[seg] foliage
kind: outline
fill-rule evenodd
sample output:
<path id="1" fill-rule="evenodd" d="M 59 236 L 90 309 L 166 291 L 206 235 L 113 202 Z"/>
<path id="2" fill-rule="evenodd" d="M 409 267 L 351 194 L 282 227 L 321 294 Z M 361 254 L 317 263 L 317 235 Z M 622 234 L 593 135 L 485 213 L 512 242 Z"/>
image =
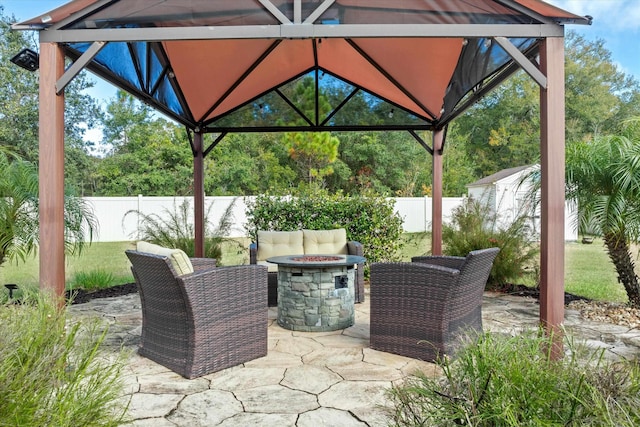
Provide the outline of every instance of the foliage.
<path id="1" fill-rule="evenodd" d="M 625 288 L 630 304 L 634 307 L 640 307 L 640 281 L 636 273 L 630 243 L 640 243 L 640 117 L 624 121 L 618 135 L 596 137 L 593 141 L 579 141 L 568 144 L 566 155 L 566 172 L 567 198 L 578 203 L 579 231 L 603 236 L 608 253 L 618 273 L 618 280 Z"/>
<path id="2" fill-rule="evenodd" d="M 286 133 L 285 139 L 289 155 L 295 162 L 306 177 L 306 182 L 310 184 L 314 182 L 322 182 L 324 177 L 333 174 L 334 170 L 331 164 L 336 161 L 338 154 L 339 139 L 328 132 L 305 133 L 299 132 L 297 133 Z"/>
<path id="3" fill-rule="evenodd" d="M 209 154 L 205 159 L 205 192 L 209 195 L 249 195 L 265 193 L 272 189 L 276 191 L 293 187 L 295 183 L 299 181 L 296 170 L 289 164 L 288 153 L 276 134 L 265 134 L 257 138 L 252 134 L 227 134 Z M 210 135 L 206 134 L 204 143 L 211 144 Z"/>
<path id="4" fill-rule="evenodd" d="M 328 188 L 334 192 L 344 190 L 351 194 L 357 194 L 363 191 L 371 191 L 381 194 L 392 193 L 397 196 L 423 196 L 425 187 L 431 182 L 431 157 L 426 150 L 415 141 L 408 133 L 396 132 L 380 132 L 372 133 L 356 132 L 340 134 L 340 159 L 334 165 L 335 174 L 327 178 Z"/>
<path id="5" fill-rule="evenodd" d="M 500 224 L 498 213 L 492 213 L 488 206 L 472 198 L 466 198 L 462 205 L 455 209 L 452 215 L 451 224 L 443 226 L 443 243 L 446 249 L 446 254 L 454 256 L 466 256 L 470 251 L 492 247 L 499 247 L 500 251 L 495 260 L 488 280 L 487 287 L 498 287 L 521 277 L 524 273 L 526 268 L 536 264 L 539 247 L 532 241 L 530 228 L 527 224 L 528 218 L 524 215 L 517 216 L 511 224 L 504 226 Z"/>
<path id="6" fill-rule="evenodd" d="M 38 173 L 35 167 L 29 162 L 16 157 L 10 158 L 4 153 L 0 152 L 0 168 L 3 172 L 0 176 L 0 266 L 7 260 L 22 261 L 37 250 L 39 237 L 38 218 Z M 71 254 L 82 252 L 86 244 L 86 235 L 91 240 L 97 225 L 93 212 L 83 199 L 67 196 L 65 200 L 64 211 L 65 237 L 65 250 Z"/>
<path id="7" fill-rule="evenodd" d="M 476 177 L 486 176 L 509 167 L 536 163 L 539 156 L 539 87 L 521 70 L 480 101 L 465 114 L 456 120 L 460 133 L 469 140 L 465 147 L 475 169 Z M 565 67 L 566 121 L 566 136 L 568 141 L 587 140 L 596 135 L 607 134 L 614 130 L 618 122 L 632 114 L 638 114 L 639 83 L 619 70 L 602 40 L 590 41 L 572 31 L 568 31 L 565 38 L 566 50 Z"/>
<path id="8" fill-rule="evenodd" d="M 97 269 L 86 271 L 80 271 L 75 273 L 70 284 L 72 289 L 81 289 L 89 291 L 108 288 L 114 285 L 114 275 L 110 272 L 103 268 Z"/>
<path id="9" fill-rule="evenodd" d="M 38 73 L 26 71 L 11 63 L 9 59 L 26 47 L 37 51 L 37 40 L 34 36 L 35 32 L 11 31 L 10 24 L 17 21 L 14 17 L 4 16 L 4 8 L 0 4 L 0 85 L 2 89 L 0 95 L 0 146 L 9 147 L 22 158 L 35 164 L 38 162 L 39 148 Z M 93 168 L 88 151 L 94 148 L 91 143 L 84 139 L 87 130 L 99 125 L 103 115 L 97 101 L 87 94 L 85 90 L 95 85 L 86 72 L 82 72 L 65 88 L 65 176 L 68 186 L 75 194 L 84 194 L 84 185 L 89 183 Z"/>
<path id="10" fill-rule="evenodd" d="M 167 247 L 181 249 L 190 257 L 195 257 L 195 227 L 192 219 L 193 213 L 189 200 L 185 199 L 179 206 L 174 205 L 173 211 L 163 209 L 164 214 L 146 214 L 137 210 L 131 210 L 125 213 L 125 218 L 131 214 L 139 215 L 139 230 L 133 233 L 132 237 Z M 209 221 L 213 203 L 205 209 L 204 230 L 205 257 L 220 260 L 222 256 L 221 243 L 226 242 L 232 244 L 239 245 L 238 241 L 224 237 L 230 235 L 230 229 L 232 225 L 232 212 L 235 199 L 223 213 L 217 226 L 212 230 Z"/>
<path id="11" fill-rule="evenodd" d="M 338 155 L 339 139 L 328 132 L 290 132 L 284 134 L 283 141 L 287 149 L 289 156 L 297 166 L 303 181 L 309 184 L 314 183 L 322 183 L 325 176 L 331 175 L 333 171 L 332 165 L 336 160 Z M 320 123 L 331 108 L 327 99 L 326 94 L 316 88 L 314 79 L 308 76 L 295 83 L 292 89 L 291 100 L 298 107 L 300 112 L 305 117 L 299 117 L 290 124 L 305 125 Z M 316 99 L 317 103 L 318 115 L 316 117 Z"/>
<path id="12" fill-rule="evenodd" d="M 468 112 L 457 120 L 460 135 L 464 135 L 469 143 L 465 145 L 469 159 L 473 159 L 475 176 L 486 176 L 510 167 L 534 163 L 539 156 L 539 90 L 535 83 L 523 72 L 519 72 L 493 91 Z"/>
<path id="13" fill-rule="evenodd" d="M 362 242 L 364 254 L 368 262 L 396 260 L 401 243 L 402 219 L 394 212 L 394 200 L 371 194 L 355 196 L 345 196 L 339 193 L 333 195 L 321 190 L 300 193 L 297 197 L 276 197 L 268 195 L 261 195 L 252 200 L 247 200 L 247 214 L 248 222 L 245 226 L 252 240 L 256 242 L 257 230 L 272 230 L 287 231 L 303 229 L 325 229 L 346 228 L 348 240 Z"/>
<path id="14" fill-rule="evenodd" d="M 57 426 L 61 427 L 96 426 L 115 426 L 123 424 L 126 408 L 122 399 L 124 388 L 122 377 L 124 361 L 122 352 L 114 359 L 100 357 L 99 350 L 105 338 L 106 331 L 101 332 L 98 323 L 85 320 L 68 326 L 64 310 L 59 310 L 54 302 L 48 298 L 31 296 L 25 299 L 22 304 L 7 304 L 0 309 L 0 409 L 0 426 Z"/>
<path id="15" fill-rule="evenodd" d="M 566 36 L 566 54 L 565 77 L 567 140 L 571 141 L 584 140 L 603 134 L 609 134 L 616 131 L 617 123 L 628 118 L 628 114 L 634 111 L 624 107 L 640 93 L 640 87 L 637 81 L 623 73 L 612 59 L 611 52 L 606 48 L 604 39 L 592 41 L 587 40 L 573 31 L 569 31 Z"/>
<path id="16" fill-rule="evenodd" d="M 134 196 L 139 194 L 161 196 L 176 196 L 192 194 L 193 170 L 193 158 L 185 132 L 176 125 L 161 119 L 152 120 L 152 110 L 136 101 L 132 96 L 120 91 L 117 96 L 107 107 L 108 117 L 104 125 L 105 142 L 114 148 L 111 155 L 101 160 L 98 165 L 94 185 L 97 194 L 108 196 Z"/>
<path id="17" fill-rule="evenodd" d="M 603 349 L 589 350 L 569 342 L 569 354 L 559 361 L 552 360 L 549 353 L 541 350 L 552 348 L 552 340 L 541 333 L 536 336 L 532 331 L 512 337 L 486 333 L 462 349 L 454 361 L 447 358 L 439 362 L 443 375 L 437 379 L 421 374 L 392 389 L 390 395 L 394 404 L 394 426 L 472 426 L 476 427 L 569 426 L 634 426 L 640 424 L 640 369 L 635 362 L 607 362 L 603 357 Z"/>

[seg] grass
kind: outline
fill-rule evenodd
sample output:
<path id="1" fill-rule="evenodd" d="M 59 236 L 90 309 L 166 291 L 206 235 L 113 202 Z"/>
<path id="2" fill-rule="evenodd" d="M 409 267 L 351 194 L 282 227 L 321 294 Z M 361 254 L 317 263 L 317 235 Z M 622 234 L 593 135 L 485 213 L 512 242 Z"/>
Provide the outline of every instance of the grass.
<path id="1" fill-rule="evenodd" d="M 86 290 L 98 289 L 133 282 L 134 280 L 130 268 L 130 264 L 124 251 L 135 248 L 134 242 L 101 242 L 92 244 L 79 256 L 67 257 L 66 270 L 66 288 L 71 289 L 82 288 Z M 37 255 L 23 263 L 5 263 L 0 269 L 0 284 L 14 283 L 19 285 L 20 289 L 38 288 L 39 260 Z M 223 255 L 220 265 L 227 265 L 248 264 L 248 246 L 250 242 L 246 239 L 240 239 L 242 246 L 245 250 L 238 250 L 238 246 L 227 242 L 223 243 Z M 8 293 L 4 288 L 0 286 L 0 301 L 3 292 Z M 14 296 L 18 297 L 22 295 L 21 290 L 14 292 Z"/>
<path id="2" fill-rule="evenodd" d="M 65 268 L 67 288 L 76 288 L 79 281 L 91 280 L 91 276 L 95 277 L 101 275 L 100 271 L 109 273 L 111 286 L 120 284 L 133 282 L 133 278 L 128 260 L 124 252 L 127 249 L 133 249 L 134 245 L 130 242 L 104 242 L 102 243 L 94 243 L 83 251 L 80 256 L 68 256 Z M 37 255 L 23 263 L 4 263 L 0 269 L 0 283 L 17 283 L 21 288 L 38 287 L 39 259 Z"/>
<path id="3" fill-rule="evenodd" d="M 593 244 L 567 243 L 565 254 L 565 284 L 567 292 L 596 300 L 615 302 L 627 302 L 625 289 L 617 282 L 615 270 L 605 250 L 602 240 L 596 239 Z M 133 242 L 105 242 L 92 244 L 80 257 L 68 257 L 66 271 L 68 287 L 77 287 L 81 284 L 96 283 L 98 287 L 133 282 L 128 260 L 123 251 L 134 247 Z M 38 261 L 37 257 L 19 265 L 6 263 L 0 269 L 0 283 L 15 283 L 22 287 L 26 285 L 37 287 L 38 279 Z M 399 255 L 402 260 L 407 261 L 413 256 L 430 253 L 430 233 L 406 233 L 402 236 L 403 246 Z M 242 247 L 239 251 L 237 246 L 229 243 L 224 243 L 221 265 L 229 265 L 248 264 L 248 239 L 240 239 Z M 533 281 L 524 284 L 532 285 Z M 0 292 L 8 292 L 0 288 Z"/>
<path id="4" fill-rule="evenodd" d="M 565 244 L 565 286 L 568 292 L 596 300 L 627 303 L 628 299 L 623 286 L 617 280 L 617 274 L 614 266 L 606 252 L 602 239 L 595 239 L 592 244 L 584 244 L 577 242 Z"/>
<path id="5" fill-rule="evenodd" d="M 69 322 L 64 311 L 58 309 L 54 302 L 43 297 L 30 296 L 24 304 L 9 304 L 4 306 L 0 312 L 0 426 L 57 426 L 61 427 L 92 426 L 114 426 L 123 425 L 127 401 L 122 399 L 124 388 L 123 374 L 127 353 L 121 352 L 106 358 L 100 354 L 99 349 L 106 337 L 98 320 L 85 319 L 81 322 Z"/>

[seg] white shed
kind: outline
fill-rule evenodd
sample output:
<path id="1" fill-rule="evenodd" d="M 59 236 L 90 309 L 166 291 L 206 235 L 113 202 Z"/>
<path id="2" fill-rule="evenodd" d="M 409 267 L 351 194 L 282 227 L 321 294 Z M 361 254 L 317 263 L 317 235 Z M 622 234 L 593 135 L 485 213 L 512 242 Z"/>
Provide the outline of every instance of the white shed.
<path id="1" fill-rule="evenodd" d="M 501 225 L 508 225 L 521 213 L 525 213 L 530 217 L 533 230 L 538 235 L 540 231 L 540 206 L 533 206 L 527 196 L 532 185 L 530 174 L 539 169 L 539 165 L 526 165 L 503 170 L 467 185 L 468 196 L 481 201 L 489 206 L 492 213 L 498 213 L 498 220 Z M 576 212 L 571 203 L 567 202 L 565 206 L 565 240 L 572 241 L 577 240 L 576 219 Z"/>

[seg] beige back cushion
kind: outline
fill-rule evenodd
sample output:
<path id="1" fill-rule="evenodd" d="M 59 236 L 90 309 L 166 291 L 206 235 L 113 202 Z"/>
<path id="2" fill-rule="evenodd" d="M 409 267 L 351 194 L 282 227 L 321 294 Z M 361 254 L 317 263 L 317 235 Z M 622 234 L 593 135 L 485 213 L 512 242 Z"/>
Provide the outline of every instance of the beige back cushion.
<path id="1" fill-rule="evenodd" d="M 303 239 L 303 234 L 301 230 L 295 231 L 258 231 L 258 246 L 257 261 L 263 261 L 271 257 L 289 255 L 304 254 Z"/>
<path id="2" fill-rule="evenodd" d="M 304 254 L 348 254 L 346 230 L 342 227 L 341 229 L 327 230 L 303 230 L 304 240 Z"/>
<path id="3" fill-rule="evenodd" d="M 189 258 L 184 251 L 178 249 L 168 248 L 154 244 L 142 241 L 137 243 L 137 251 L 168 257 L 174 270 L 175 270 L 178 275 L 183 275 L 193 273 L 193 266 Z"/>

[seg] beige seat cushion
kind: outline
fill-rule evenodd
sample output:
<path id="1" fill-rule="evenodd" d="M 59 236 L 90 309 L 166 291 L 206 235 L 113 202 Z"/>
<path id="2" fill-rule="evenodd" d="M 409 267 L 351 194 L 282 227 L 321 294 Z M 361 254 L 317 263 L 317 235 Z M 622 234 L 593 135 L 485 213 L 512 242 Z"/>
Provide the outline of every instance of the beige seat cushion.
<path id="1" fill-rule="evenodd" d="M 175 272 L 179 275 L 189 274 L 194 272 L 193 266 L 189 258 L 184 251 L 179 249 L 169 248 L 146 242 L 141 241 L 137 243 L 137 251 L 168 257 Z"/>
<path id="2" fill-rule="evenodd" d="M 258 245 L 257 261 L 263 261 L 271 257 L 289 255 L 304 254 L 303 239 L 303 234 L 301 230 L 296 231 L 258 231 L 257 241 Z"/>
<path id="3" fill-rule="evenodd" d="M 327 230 L 303 230 L 304 242 L 304 254 L 348 254 L 346 229 L 342 228 L 341 229 Z"/>
<path id="4" fill-rule="evenodd" d="M 265 261 L 257 261 L 257 264 L 260 265 L 266 266 L 268 268 L 268 272 L 277 272 L 278 270 L 278 265 L 276 264 Z"/>

